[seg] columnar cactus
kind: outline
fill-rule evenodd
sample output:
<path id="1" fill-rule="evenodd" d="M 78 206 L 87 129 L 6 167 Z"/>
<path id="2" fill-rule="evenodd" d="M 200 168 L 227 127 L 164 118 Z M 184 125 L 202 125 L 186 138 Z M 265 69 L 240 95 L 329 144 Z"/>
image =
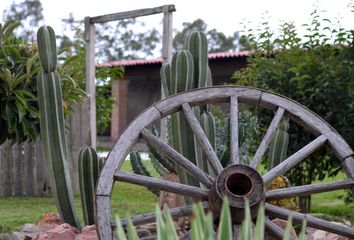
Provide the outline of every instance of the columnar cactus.
<path id="1" fill-rule="evenodd" d="M 60 78 L 56 70 L 57 64 L 57 57 L 55 33 L 51 27 L 44 26 L 39 29 L 37 35 L 39 58 L 42 69 L 37 78 L 38 96 L 40 118 L 41 138 L 44 148 L 45 158 L 51 181 L 56 204 L 62 221 L 76 227 L 80 226 L 75 210 L 75 206 L 68 166 L 68 156 L 67 145 L 65 135 L 65 124 L 62 103 L 62 95 L 60 82 Z"/>
<path id="2" fill-rule="evenodd" d="M 201 32 L 193 32 L 189 37 L 186 46 L 187 50 L 181 50 L 174 54 L 171 64 L 164 64 L 160 72 L 164 91 L 166 96 L 168 96 L 195 88 L 210 86 L 212 85 L 210 70 L 208 64 L 207 40 L 205 34 Z M 179 113 L 174 113 L 171 118 L 171 128 L 169 132 L 170 140 L 173 147 L 187 158 L 196 164 L 202 169 L 209 173 L 209 165 L 198 144 L 185 118 Z M 195 114 L 213 147 L 215 147 L 215 122 L 212 115 L 208 110 L 207 106 L 201 108 L 197 107 L 193 108 Z M 176 170 L 182 183 L 187 183 L 191 185 L 199 185 L 196 181 L 186 173 L 183 169 L 177 168 Z"/>
<path id="3" fill-rule="evenodd" d="M 103 159 L 98 158 L 96 151 L 91 147 L 84 147 L 80 149 L 78 158 L 79 172 L 79 180 L 82 208 L 85 225 L 90 225 L 94 224 L 94 203 L 95 189 L 101 168 L 103 167 Z"/>
<path id="4" fill-rule="evenodd" d="M 289 137 L 288 131 L 289 127 L 289 120 L 287 117 L 283 117 L 283 118 L 280 123 L 278 128 L 271 141 L 268 155 L 269 163 L 269 169 L 276 167 L 281 162 L 286 159 L 287 149 L 288 149 Z"/>

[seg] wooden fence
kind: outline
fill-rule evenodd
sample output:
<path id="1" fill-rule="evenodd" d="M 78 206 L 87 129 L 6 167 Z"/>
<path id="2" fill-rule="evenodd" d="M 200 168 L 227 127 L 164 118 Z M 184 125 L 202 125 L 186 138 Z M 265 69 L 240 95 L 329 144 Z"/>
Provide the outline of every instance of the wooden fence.
<path id="1" fill-rule="evenodd" d="M 11 145 L 9 141 L 6 142 L 0 146 L 0 196 L 39 196 L 48 195 L 51 193 L 49 180 L 44 157 L 43 147 L 39 139 L 35 142 L 28 142 L 21 144 Z M 74 191 L 79 192 L 78 184 L 77 163 L 78 150 L 88 142 L 87 117 L 87 104 L 73 106 L 75 113 L 70 116 L 67 120 L 67 122 L 69 129 L 67 136 L 70 172 Z"/>

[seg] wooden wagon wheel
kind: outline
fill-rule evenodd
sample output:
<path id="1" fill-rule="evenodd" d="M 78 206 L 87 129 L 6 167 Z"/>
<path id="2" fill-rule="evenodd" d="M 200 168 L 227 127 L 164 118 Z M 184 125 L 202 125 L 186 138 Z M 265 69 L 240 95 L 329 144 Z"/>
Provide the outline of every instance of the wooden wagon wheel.
<path id="1" fill-rule="evenodd" d="M 292 196 L 305 196 L 318 193 L 347 188 L 354 188 L 354 159 L 353 151 L 341 136 L 325 121 L 307 108 L 294 101 L 283 96 L 255 88 L 222 86 L 193 90 L 175 95 L 155 103 L 134 120 L 117 141 L 109 155 L 100 176 L 96 193 L 96 222 L 100 239 L 112 239 L 110 205 L 112 189 L 115 181 L 127 182 L 174 193 L 195 197 L 201 199 L 206 207 L 218 212 L 222 195 L 227 195 L 230 200 L 230 207 L 233 219 L 243 212 L 240 198 L 247 194 L 250 200 L 250 205 L 256 208 L 262 199 L 266 199 L 265 207 L 266 215 L 286 220 L 291 213 L 294 221 L 301 221 L 306 218 L 308 226 L 324 230 L 354 239 L 354 229 L 346 226 L 334 224 L 309 215 L 292 211 L 267 203 L 268 200 L 280 199 Z M 341 160 L 343 168 L 347 176 L 347 180 L 285 188 L 266 191 L 264 186 L 280 175 L 286 172 L 325 144 L 329 145 L 337 157 Z M 140 138 L 141 138 L 189 172 L 192 176 L 207 188 L 201 188 L 123 172 L 120 169 L 124 160 L 131 149 Z M 166 143 L 151 133 L 147 128 L 153 122 L 178 111 L 183 112 L 192 130 L 212 167 L 218 174 L 215 179 L 204 172 Z M 223 169 L 221 164 L 191 109 L 193 106 L 222 102 L 230 102 L 231 142 L 231 165 Z M 315 139 L 293 154 L 277 166 L 261 176 L 256 169 L 264 155 L 271 139 L 283 115 L 287 115 L 291 119 L 314 135 Z M 254 104 L 274 111 L 275 114 L 249 166 L 239 164 L 238 153 L 238 103 Z M 135 225 L 155 222 L 155 213 L 135 215 L 132 220 Z M 284 232 L 267 218 L 266 223 L 266 230 L 280 240 Z M 172 217 L 176 218 L 191 215 L 191 206 L 170 209 Z"/>

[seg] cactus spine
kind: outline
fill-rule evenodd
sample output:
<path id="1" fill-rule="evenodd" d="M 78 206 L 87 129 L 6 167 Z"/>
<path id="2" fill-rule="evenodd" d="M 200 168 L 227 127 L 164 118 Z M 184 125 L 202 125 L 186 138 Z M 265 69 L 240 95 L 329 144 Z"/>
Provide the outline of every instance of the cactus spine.
<path id="1" fill-rule="evenodd" d="M 283 117 L 283 118 L 280 123 L 278 128 L 271 141 L 268 155 L 269 161 L 269 169 L 271 169 L 275 167 L 285 159 L 286 157 L 288 147 L 289 139 L 288 128 L 289 130 L 289 121 L 288 117 Z"/>
<path id="2" fill-rule="evenodd" d="M 79 173 L 79 180 L 82 208 L 85 225 L 90 225 L 94 224 L 94 203 L 95 189 L 98 178 L 100 171 L 103 166 L 103 159 L 98 158 L 96 151 L 91 147 L 84 147 L 80 149 L 78 157 Z"/>
<path id="3" fill-rule="evenodd" d="M 166 96 L 168 96 L 194 88 L 210 86 L 212 85 L 210 70 L 208 66 L 208 61 L 207 42 L 205 34 L 201 32 L 193 32 L 189 37 L 186 46 L 187 50 L 181 50 L 174 54 L 171 64 L 164 64 L 160 72 L 164 91 Z M 188 159 L 199 166 L 203 170 L 209 169 L 209 165 L 200 148 L 184 116 L 180 113 L 176 113 L 171 116 L 171 128 L 169 133 L 171 144 L 174 148 Z M 201 108 L 197 107 L 193 108 L 195 114 L 212 145 L 215 146 L 215 122 L 212 115 L 206 106 Z M 193 185 L 199 184 L 182 169 L 177 166 L 176 170 L 181 182 Z"/>
<path id="4" fill-rule="evenodd" d="M 42 70 L 38 75 L 37 79 L 38 97 L 40 117 L 41 139 L 43 144 L 47 167 L 51 178 L 54 197 L 56 202 L 57 208 L 61 217 L 62 221 L 79 228 L 80 226 L 78 219 L 75 212 L 75 206 L 68 166 L 68 158 L 67 145 L 65 135 L 65 125 L 62 104 L 62 95 L 60 83 L 60 78 L 56 69 L 57 59 L 55 33 L 51 27 L 44 26 L 38 30 L 37 37 L 39 57 Z"/>

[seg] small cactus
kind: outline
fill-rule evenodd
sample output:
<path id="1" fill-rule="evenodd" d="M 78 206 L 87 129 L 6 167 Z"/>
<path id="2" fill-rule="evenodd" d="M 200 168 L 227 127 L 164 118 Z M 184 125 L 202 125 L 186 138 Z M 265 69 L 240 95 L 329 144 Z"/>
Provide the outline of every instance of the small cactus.
<path id="1" fill-rule="evenodd" d="M 80 149 L 78 157 L 79 173 L 79 180 L 82 208 L 85 225 L 91 225 L 95 223 L 94 218 L 94 203 L 95 189 L 101 168 L 103 167 L 103 159 L 98 158 L 96 151 L 91 147 L 84 147 Z"/>

